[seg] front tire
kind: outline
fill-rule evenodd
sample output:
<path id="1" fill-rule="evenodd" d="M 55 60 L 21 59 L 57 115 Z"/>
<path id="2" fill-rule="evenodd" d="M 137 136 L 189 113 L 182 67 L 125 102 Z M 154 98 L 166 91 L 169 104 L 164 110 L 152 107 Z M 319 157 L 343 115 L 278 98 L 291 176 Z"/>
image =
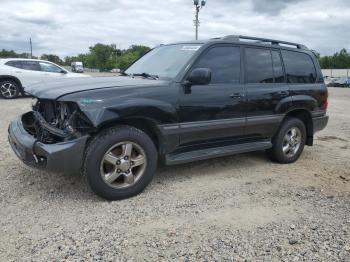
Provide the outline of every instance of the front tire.
<path id="1" fill-rule="evenodd" d="M 0 96 L 5 99 L 13 99 L 18 97 L 20 92 L 19 86 L 18 85 L 15 81 L 11 80 L 2 80 L 4 81 L 0 81 Z"/>
<path id="2" fill-rule="evenodd" d="M 86 151 L 83 168 L 83 175 L 85 175 L 92 190 L 98 195 L 108 200 L 118 200 L 128 198 L 136 195 L 143 191 L 151 181 L 156 170 L 158 153 L 154 144 L 147 134 L 140 130 L 129 126 L 119 126 L 104 130 L 92 139 Z"/>
<path id="3" fill-rule="evenodd" d="M 300 119 L 288 117 L 283 123 L 275 137 L 273 139 L 273 147 L 267 151 L 268 156 L 274 161 L 280 163 L 286 164 L 295 162 L 299 158 L 302 153 L 305 144 L 306 138 L 306 128 L 304 124 Z"/>

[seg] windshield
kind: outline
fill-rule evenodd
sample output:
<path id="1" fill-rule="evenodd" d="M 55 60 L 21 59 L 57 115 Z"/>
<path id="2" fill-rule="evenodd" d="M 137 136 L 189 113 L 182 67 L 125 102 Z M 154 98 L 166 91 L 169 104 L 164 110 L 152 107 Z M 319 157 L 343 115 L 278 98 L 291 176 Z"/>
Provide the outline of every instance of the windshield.
<path id="1" fill-rule="evenodd" d="M 200 44 L 176 44 L 174 45 L 169 45 L 157 47 L 146 54 L 127 69 L 125 73 L 130 75 L 147 73 L 147 74 L 161 78 L 174 78 L 178 74 L 181 69 L 190 59 L 194 54 L 200 47 Z"/>

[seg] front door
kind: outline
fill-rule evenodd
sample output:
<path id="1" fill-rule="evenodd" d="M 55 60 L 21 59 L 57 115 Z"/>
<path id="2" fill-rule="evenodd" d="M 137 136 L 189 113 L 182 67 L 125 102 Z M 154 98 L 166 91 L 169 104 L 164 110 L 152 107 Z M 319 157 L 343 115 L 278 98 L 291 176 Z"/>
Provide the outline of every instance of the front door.
<path id="1" fill-rule="evenodd" d="M 183 88 L 180 92 L 180 103 L 179 113 L 181 134 L 180 135 L 180 145 L 187 145 L 212 142 L 217 140 L 234 139 L 244 135 L 245 115 L 245 93 L 244 86 L 241 82 L 241 52 L 239 46 L 227 45 L 219 45 L 211 47 L 203 52 L 194 64 L 189 72 L 196 68 L 210 68 L 212 76 L 210 84 L 204 85 L 193 85 L 188 88 Z"/>
<path id="2" fill-rule="evenodd" d="M 60 79 L 65 77 L 65 74 L 63 73 L 61 68 L 48 62 L 39 61 L 40 69 L 44 80 L 45 78 L 46 82 L 47 80 L 56 79 Z"/>

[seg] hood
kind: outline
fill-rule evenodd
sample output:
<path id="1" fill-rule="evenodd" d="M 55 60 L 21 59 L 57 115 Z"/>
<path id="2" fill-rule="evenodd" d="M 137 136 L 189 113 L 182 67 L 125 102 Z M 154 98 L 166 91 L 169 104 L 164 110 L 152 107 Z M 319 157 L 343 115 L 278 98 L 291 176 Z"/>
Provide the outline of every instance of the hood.
<path id="1" fill-rule="evenodd" d="M 34 84 L 26 88 L 26 92 L 36 97 L 43 99 L 56 99 L 62 96 L 74 93 L 82 92 L 92 90 L 108 88 L 116 88 L 138 86 L 136 87 L 145 86 L 154 86 L 163 85 L 168 83 L 168 81 L 158 80 L 145 79 L 141 78 L 133 78 L 125 76 L 118 76 L 116 77 L 100 77 L 78 78 L 71 78 L 53 81 Z"/>

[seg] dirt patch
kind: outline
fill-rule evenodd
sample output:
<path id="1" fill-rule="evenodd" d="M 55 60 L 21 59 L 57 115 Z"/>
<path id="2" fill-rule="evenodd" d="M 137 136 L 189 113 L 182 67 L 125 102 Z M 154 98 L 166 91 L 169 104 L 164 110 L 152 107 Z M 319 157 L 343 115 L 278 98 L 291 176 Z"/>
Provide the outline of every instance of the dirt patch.
<path id="1" fill-rule="evenodd" d="M 318 140 L 324 141 L 328 141 L 337 140 L 344 142 L 348 142 L 348 140 L 338 137 L 334 136 L 321 136 L 317 138 L 319 139 Z"/>

